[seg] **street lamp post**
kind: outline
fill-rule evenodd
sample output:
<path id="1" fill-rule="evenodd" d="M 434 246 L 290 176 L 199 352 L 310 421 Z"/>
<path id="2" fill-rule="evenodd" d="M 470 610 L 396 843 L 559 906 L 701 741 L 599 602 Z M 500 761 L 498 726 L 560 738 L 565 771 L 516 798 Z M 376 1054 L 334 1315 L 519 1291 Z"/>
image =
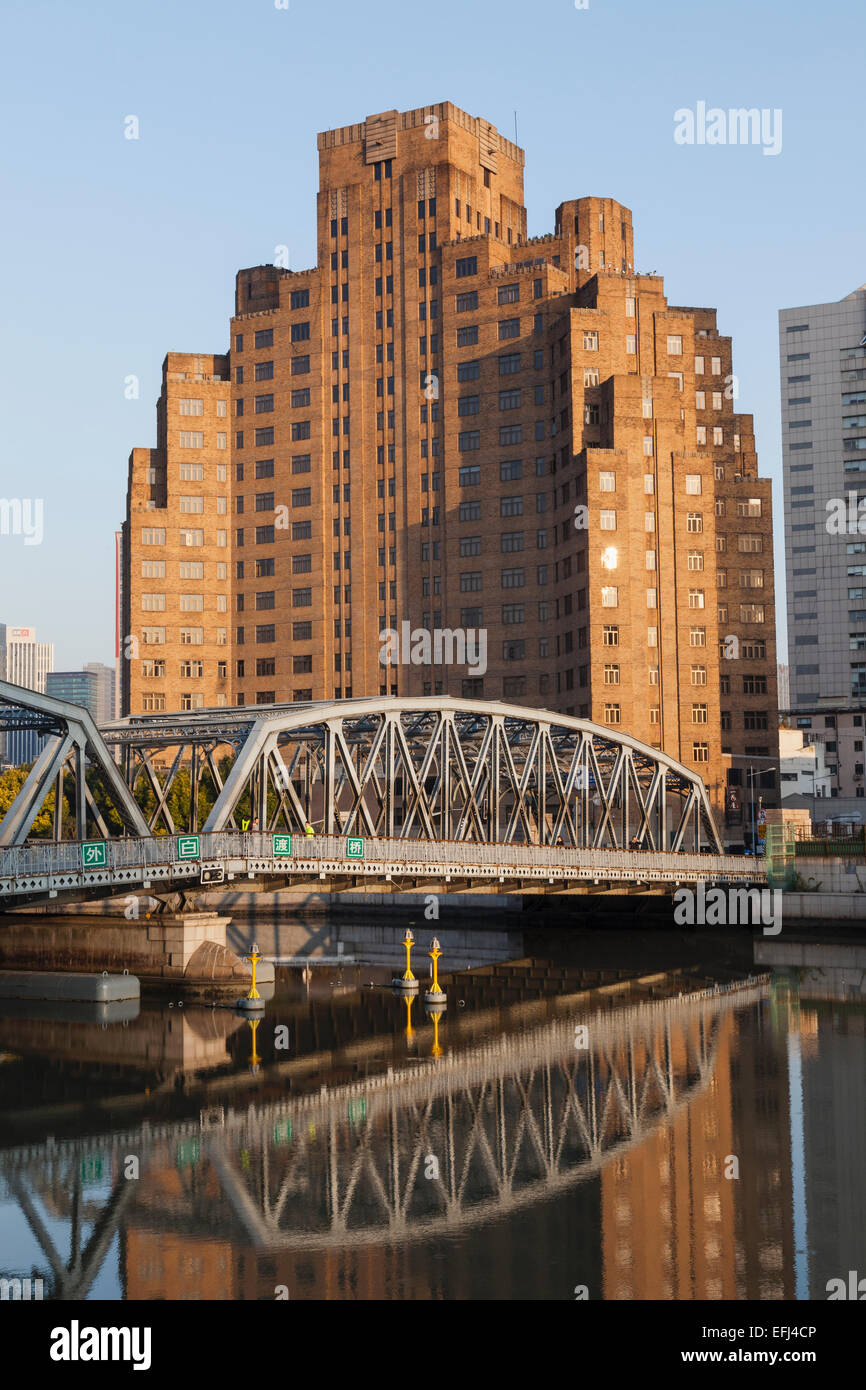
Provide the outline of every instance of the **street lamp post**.
<path id="1" fill-rule="evenodd" d="M 754 767 L 753 755 L 727 755 L 734 759 L 747 761 L 746 773 L 749 779 L 750 790 L 752 842 L 751 846 L 753 855 L 756 854 L 757 842 L 754 785 L 754 775 L 761 775 L 765 772 L 776 770 L 773 765 L 759 768 Z M 771 764 L 781 764 L 781 759 L 772 759 Z"/>
<path id="2" fill-rule="evenodd" d="M 773 767 L 755 769 L 751 763 L 748 766 L 748 774 L 750 778 L 750 793 L 752 817 L 752 852 L 755 856 L 757 852 L 757 840 L 756 829 L 754 775 L 761 775 L 767 771 L 772 771 Z"/>

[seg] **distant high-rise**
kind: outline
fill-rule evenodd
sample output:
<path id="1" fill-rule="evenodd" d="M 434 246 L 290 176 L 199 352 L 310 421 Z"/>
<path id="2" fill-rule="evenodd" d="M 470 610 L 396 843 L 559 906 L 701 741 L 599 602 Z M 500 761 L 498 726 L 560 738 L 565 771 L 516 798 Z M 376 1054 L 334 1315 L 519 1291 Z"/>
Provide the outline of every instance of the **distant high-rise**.
<path id="1" fill-rule="evenodd" d="M 47 694 L 55 698 L 86 707 L 95 719 L 98 700 L 98 678 L 94 672 L 86 670 L 76 671 L 50 672 L 47 676 L 45 690 Z"/>
<path id="2" fill-rule="evenodd" d="M 790 706 L 790 690 L 789 665 L 780 663 L 777 667 L 778 695 L 779 711 L 787 711 Z"/>
<path id="3" fill-rule="evenodd" d="M 752 419 L 737 412 L 730 338 L 718 333 L 715 309 L 669 305 L 661 278 L 635 271 L 631 211 L 609 197 L 570 198 L 555 210 L 554 233 L 526 240 L 522 150 L 487 123 L 447 103 L 405 112 L 389 111 L 320 135 L 317 266 L 296 272 L 272 264 L 239 271 L 228 354 L 168 354 L 157 410 L 157 448 L 132 451 L 123 551 L 124 712 L 388 695 L 452 695 L 548 708 L 613 726 L 666 751 L 700 772 L 720 808 L 725 786 L 743 786 L 748 760 L 778 759 L 775 636 L 770 483 L 758 477 Z M 761 771 L 764 805 L 778 805 L 777 772 Z M 730 838 L 739 840 L 742 796 L 728 802 Z"/>
<path id="4" fill-rule="evenodd" d="M 45 692 L 47 675 L 53 668 L 54 644 L 37 643 L 33 627 L 14 627 L 0 623 L 0 679 L 41 693 Z M 42 739 L 31 730 L 16 730 L 0 738 L 0 760 L 7 765 L 18 765 L 32 761 L 36 757 Z"/>
<path id="5" fill-rule="evenodd" d="M 96 686 L 95 707 L 92 712 L 98 725 L 113 720 L 116 716 L 115 692 L 116 688 L 116 669 L 99 662 L 84 663 L 84 672 L 92 674 L 95 678 Z"/>
<path id="6" fill-rule="evenodd" d="M 832 796 L 862 798 L 866 795 L 864 773 L 864 718 L 866 714 L 866 284 L 839 301 L 782 310 L 779 315 L 790 680 L 791 721 L 811 739 L 824 741 Z"/>

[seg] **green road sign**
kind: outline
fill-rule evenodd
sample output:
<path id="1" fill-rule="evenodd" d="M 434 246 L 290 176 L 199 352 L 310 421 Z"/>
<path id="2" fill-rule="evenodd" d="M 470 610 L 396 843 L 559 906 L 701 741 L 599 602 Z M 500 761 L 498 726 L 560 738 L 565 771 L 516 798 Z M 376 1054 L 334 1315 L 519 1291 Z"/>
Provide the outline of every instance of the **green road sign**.
<path id="1" fill-rule="evenodd" d="M 83 1185 L 92 1185 L 100 1183 L 103 1178 L 103 1160 L 101 1156 L 87 1156 L 80 1161 L 80 1179 Z"/>
<path id="2" fill-rule="evenodd" d="M 177 1167 L 182 1167 L 191 1166 L 198 1163 L 200 1155 L 200 1147 L 199 1140 L 191 1140 L 178 1143 L 177 1150 Z"/>
<path id="3" fill-rule="evenodd" d="M 81 846 L 82 867 L 89 868 L 107 867 L 107 846 L 105 841 L 84 842 Z"/>
<path id="4" fill-rule="evenodd" d="M 200 858 L 200 837 L 196 835 L 177 836 L 177 857 L 179 861 L 190 860 L 194 860 Z"/>
<path id="5" fill-rule="evenodd" d="M 280 1145 L 287 1144 L 291 1141 L 292 1135 L 292 1124 L 291 1119 L 287 1118 L 280 1121 L 274 1126 L 273 1133 L 274 1145 Z"/>
<path id="6" fill-rule="evenodd" d="M 364 859 L 364 839 L 357 837 L 349 837 L 346 841 L 346 857 L 353 859 Z"/>
<path id="7" fill-rule="evenodd" d="M 359 1124 L 365 1120 L 366 1116 L 366 1099 L 362 1098 L 354 1100 L 348 1102 L 348 1118 L 350 1123 L 354 1125 Z"/>
<path id="8" fill-rule="evenodd" d="M 292 839 L 291 835 L 286 835 L 274 834 L 272 838 L 273 848 L 272 852 L 274 857 L 291 856 L 292 852 Z"/>

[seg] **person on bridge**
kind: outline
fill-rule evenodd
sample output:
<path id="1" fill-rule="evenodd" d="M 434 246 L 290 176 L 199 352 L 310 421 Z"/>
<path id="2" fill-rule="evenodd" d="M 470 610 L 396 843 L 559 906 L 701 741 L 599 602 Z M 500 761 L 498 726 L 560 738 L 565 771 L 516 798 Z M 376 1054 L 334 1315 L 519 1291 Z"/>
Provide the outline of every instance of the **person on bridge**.
<path id="1" fill-rule="evenodd" d="M 308 818 L 305 824 L 304 831 L 305 835 L 308 839 L 313 837 L 315 833 L 314 829 Z"/>

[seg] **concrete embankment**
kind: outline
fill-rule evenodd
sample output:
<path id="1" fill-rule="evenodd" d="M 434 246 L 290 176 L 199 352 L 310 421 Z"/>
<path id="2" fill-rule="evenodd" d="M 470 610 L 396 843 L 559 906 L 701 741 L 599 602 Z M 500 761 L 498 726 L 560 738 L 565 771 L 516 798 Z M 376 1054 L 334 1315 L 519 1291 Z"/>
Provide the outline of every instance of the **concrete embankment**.
<path id="1" fill-rule="evenodd" d="M 226 945 L 226 928 L 230 920 L 215 913 L 165 914 L 133 920 L 77 912 L 50 918 L 40 914 L 23 914 L 4 917 L 0 931 L 0 969 L 73 973 L 126 971 L 140 979 L 143 988 L 168 988 L 192 999 L 231 998 L 248 990 L 251 966 Z M 273 967 L 262 962 L 257 973 L 260 984 L 273 983 Z"/>

